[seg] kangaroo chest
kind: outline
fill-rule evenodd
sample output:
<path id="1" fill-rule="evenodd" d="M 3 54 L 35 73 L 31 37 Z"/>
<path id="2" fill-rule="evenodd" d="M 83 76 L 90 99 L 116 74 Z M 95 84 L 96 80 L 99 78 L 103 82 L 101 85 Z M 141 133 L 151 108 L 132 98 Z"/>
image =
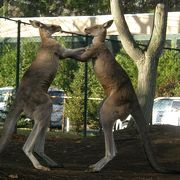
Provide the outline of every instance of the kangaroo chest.
<path id="1" fill-rule="evenodd" d="M 93 66 L 94 71 L 96 76 L 98 80 L 102 86 L 106 94 L 110 94 L 109 93 L 115 86 L 117 80 L 115 76 L 114 68 L 115 64 L 114 64 L 113 60 L 110 59 L 106 56 L 101 56 L 97 58 L 92 60 Z"/>
<path id="2" fill-rule="evenodd" d="M 109 95 L 112 91 L 117 89 L 118 88 L 122 86 L 120 85 L 125 83 L 123 82 L 129 82 L 129 79 L 127 75 L 121 66 L 119 65 L 111 54 L 110 52 L 108 53 L 103 53 L 103 54 L 98 56 L 92 60 L 93 66 L 94 71 L 96 76 L 98 80 L 102 86 L 106 94 Z"/>
<path id="3" fill-rule="evenodd" d="M 31 88 L 33 88 L 37 89 L 37 87 L 38 87 L 47 91 L 47 90 L 54 79 L 58 69 L 58 57 L 53 53 L 47 53 L 42 54 L 38 54 L 35 60 L 30 67 L 26 72 L 24 75 L 23 80 L 25 82 L 31 86 Z"/>

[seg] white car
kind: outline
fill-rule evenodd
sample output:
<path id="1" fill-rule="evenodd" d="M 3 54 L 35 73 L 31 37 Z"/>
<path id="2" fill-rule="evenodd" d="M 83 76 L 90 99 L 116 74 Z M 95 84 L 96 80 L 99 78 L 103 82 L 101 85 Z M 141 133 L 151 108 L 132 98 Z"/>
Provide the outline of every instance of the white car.
<path id="1" fill-rule="evenodd" d="M 180 126 L 180 97 L 159 97 L 154 100 L 153 112 L 152 117 L 152 123 L 155 124 L 167 124 L 171 125 Z"/>
<path id="2" fill-rule="evenodd" d="M 12 87 L 1 87 L 0 90 L 0 120 L 3 119 L 5 119 L 6 116 L 5 113 L 7 109 L 7 105 L 8 99 L 12 96 L 14 92 L 14 88 Z"/>
<path id="3" fill-rule="evenodd" d="M 155 99 L 154 100 L 153 110 L 152 117 L 152 124 L 167 124 L 171 125 L 180 126 L 180 97 L 160 97 Z M 131 116 L 127 116 L 129 117 L 123 121 L 117 120 L 114 126 L 114 130 L 117 130 L 126 128 L 128 123 L 131 118 Z"/>

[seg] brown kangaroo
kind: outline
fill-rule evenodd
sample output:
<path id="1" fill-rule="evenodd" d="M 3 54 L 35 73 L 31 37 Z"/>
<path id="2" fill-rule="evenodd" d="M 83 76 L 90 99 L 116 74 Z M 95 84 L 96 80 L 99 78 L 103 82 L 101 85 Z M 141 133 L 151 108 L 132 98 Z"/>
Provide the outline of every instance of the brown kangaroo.
<path id="1" fill-rule="evenodd" d="M 113 22 L 113 19 L 101 25 L 96 25 L 85 29 L 85 33 L 94 36 L 91 47 L 86 50 L 81 56 L 81 61 L 83 62 L 88 60 L 88 59 L 92 58 L 92 62 L 94 71 L 97 78 L 105 91 L 106 97 L 103 101 L 100 108 L 100 121 L 104 132 L 105 142 L 105 156 L 99 161 L 95 164 L 91 165 L 88 170 L 90 172 L 95 172 L 99 171 L 111 160 L 115 157 L 117 152 L 114 141 L 112 129 L 114 124 L 117 119 L 125 120 L 127 116 L 131 114 L 135 121 L 143 142 L 145 152 L 150 164 L 157 172 L 166 173 L 178 173 L 174 170 L 169 170 L 162 167 L 158 164 L 153 154 L 152 149 L 151 143 L 148 136 L 148 128 L 139 104 L 136 94 L 129 77 L 125 71 L 115 59 L 105 44 L 105 40 L 108 26 L 109 28 Z"/>
<path id="2" fill-rule="evenodd" d="M 14 130 L 16 122 L 21 113 L 24 112 L 28 116 L 33 119 L 35 123 L 33 128 L 26 142 L 23 147 L 23 150 L 32 163 L 36 169 L 45 170 L 50 170 L 48 167 L 42 166 L 39 162 L 35 157 L 33 153 L 35 153 L 46 162 L 49 167 L 60 167 L 63 165 L 59 165 L 51 159 L 46 155 L 44 153 L 45 136 L 50 120 L 52 109 L 52 103 L 51 99 L 47 93 L 48 89 L 54 78 L 58 69 L 58 64 L 59 58 L 65 58 L 67 57 L 78 58 L 82 52 L 84 48 L 74 49 L 68 49 L 61 47 L 59 43 L 54 39 L 51 36 L 53 33 L 61 31 L 61 27 L 56 25 L 52 25 L 44 24 L 38 21 L 30 21 L 30 24 L 34 27 L 39 29 L 41 39 L 41 43 L 40 48 L 35 59 L 29 68 L 25 73 L 23 77 L 17 92 L 15 100 L 11 107 L 9 114 L 7 116 L 0 141 L 0 153 L 2 151 L 9 140 Z"/>

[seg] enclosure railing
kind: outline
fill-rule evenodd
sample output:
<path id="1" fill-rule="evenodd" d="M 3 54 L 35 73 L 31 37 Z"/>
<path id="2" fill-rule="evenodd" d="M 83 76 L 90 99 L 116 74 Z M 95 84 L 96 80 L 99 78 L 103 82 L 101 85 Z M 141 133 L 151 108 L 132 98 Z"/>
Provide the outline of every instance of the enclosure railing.
<path id="1" fill-rule="evenodd" d="M 15 79 L 16 85 L 16 89 L 17 89 L 19 85 L 20 73 L 20 64 L 21 46 L 21 24 L 27 25 L 31 25 L 28 23 L 24 22 L 20 20 L 10 19 L 12 18 L 2 17 L 0 15 L 0 18 L 2 18 L 6 20 L 16 22 L 17 24 L 17 38 L 16 55 L 16 81 Z M 86 130 L 87 124 L 87 119 L 88 109 L 87 105 L 88 101 L 88 64 L 87 61 L 84 65 L 84 132 L 83 130 L 84 136 L 86 136 L 87 128 Z M 64 31 L 61 32 L 69 34 L 73 37 L 75 35 L 85 37 L 85 44 L 87 47 L 90 41 L 90 36 L 77 33 L 66 31 L 62 30 Z M 180 53 L 180 49 L 176 48 L 174 48 L 164 47 L 165 50 L 172 50 L 179 51 Z M 106 40 L 120 43 L 120 41 L 116 39 L 116 40 L 107 38 Z M 145 47 L 147 47 L 147 45 L 138 43 L 138 45 Z M 73 48 L 75 48 L 74 46 Z M 73 38 L 72 39 L 73 41 Z"/>

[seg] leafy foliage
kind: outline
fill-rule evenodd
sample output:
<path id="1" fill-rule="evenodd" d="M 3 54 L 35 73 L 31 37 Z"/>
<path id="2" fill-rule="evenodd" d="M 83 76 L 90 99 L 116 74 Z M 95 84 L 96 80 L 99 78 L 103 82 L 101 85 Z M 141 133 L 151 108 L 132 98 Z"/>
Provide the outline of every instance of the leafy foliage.
<path id="1" fill-rule="evenodd" d="M 35 42 L 31 40 L 31 41 L 28 39 L 24 39 L 26 40 L 22 40 L 21 43 L 21 58 L 20 56 L 21 64 L 20 62 L 21 68 L 21 77 L 30 65 L 35 57 L 39 47 L 39 43 Z"/>
<path id="2" fill-rule="evenodd" d="M 47 0 L 43 0 L 39 1 L 33 0 L 30 1 L 26 0 L 20 0 L 18 1 L 14 0 L 8 1 L 10 0 L 4 0 L 3 4 L 1 3 L 0 11 L 0 15 L 4 15 L 10 17 L 36 17 L 41 16 L 41 17 L 45 16 L 49 16 L 72 15 L 86 15 L 105 14 L 110 13 L 109 2 L 109 0 L 101 0 L 97 1 L 91 0 L 81 0 L 77 1 L 71 0 L 63 0 L 59 1 L 51 0 L 52 1 Z"/>
<path id="3" fill-rule="evenodd" d="M 66 107 L 66 116 L 70 118 L 71 121 L 76 128 L 76 132 L 79 132 L 82 128 L 84 116 L 84 87 L 85 89 L 84 80 L 84 68 L 85 68 L 83 63 L 78 63 L 79 67 L 77 71 L 75 71 L 74 75 L 74 79 L 70 85 L 71 89 L 72 90 L 66 94 L 71 98 L 67 100 Z M 92 71 L 91 65 L 89 62 L 88 67 L 88 97 L 91 98 L 91 97 L 96 98 L 103 97 L 103 91 L 101 87 L 95 77 Z M 90 128 L 97 127 L 98 125 L 98 111 L 97 111 L 99 104 L 99 100 L 93 100 L 89 99 L 88 102 L 88 124 L 92 127 Z"/>
<path id="4" fill-rule="evenodd" d="M 4 0 L 0 2 L 0 13 L 1 17 L 3 15 L 9 17 L 37 17 L 42 16 L 40 17 L 47 16 L 64 16 L 69 15 L 67 16 L 78 15 L 97 15 L 110 14 L 110 9 L 109 0 L 97 0 L 99 1 L 92 0 L 77 0 L 79 1 L 71 0 L 60 0 L 58 1 L 54 0 L 48 1 L 50 0 L 43 0 L 39 1 L 33 0 L 29 1 L 29 0 Z M 159 1 L 149 0 L 144 1 L 140 0 L 122 0 L 122 2 L 124 6 L 124 13 L 145 13 L 154 11 L 154 8 Z M 179 11 L 180 7 L 178 3 L 178 1 L 172 0 L 174 1 L 169 1 L 169 7 L 170 11 Z"/>
<path id="5" fill-rule="evenodd" d="M 81 63 L 79 66 L 78 72 L 77 70 L 74 75 L 75 77 L 70 85 L 71 91 L 69 92 L 67 92 L 67 96 L 70 97 L 67 101 L 65 109 L 66 109 L 65 115 L 70 118 L 71 122 L 75 127 L 75 131 L 78 132 L 80 132 L 81 129 L 83 124 L 83 116 L 84 106 L 83 95 L 84 81 L 83 83 L 84 76 L 83 67 Z"/>
<path id="6" fill-rule="evenodd" d="M 163 55 L 161 57 L 159 61 L 157 79 L 157 96 L 180 96 L 180 73 L 179 69 L 180 65 L 180 53 L 179 53 L 175 51 L 165 51 Z"/>
<path id="7" fill-rule="evenodd" d="M 66 59 L 64 60 L 60 60 L 60 64 L 58 74 L 53 82 L 53 86 L 65 90 L 66 95 L 72 98 L 67 99 L 65 105 L 65 116 L 69 117 L 77 132 L 79 132 L 82 128 L 83 123 L 84 105 L 84 64 L 76 61 L 72 59 Z M 161 57 L 159 61 L 158 71 L 157 78 L 157 89 L 156 96 L 179 96 L 180 88 L 180 74 L 179 70 L 180 64 L 180 54 L 176 52 L 172 51 L 165 51 Z M 92 65 L 89 61 L 88 66 L 88 99 L 88 119 L 88 124 L 91 128 L 99 126 L 98 117 L 98 111 L 101 100 L 93 100 L 90 98 L 98 98 L 103 99 L 104 95 L 102 88 L 96 78 L 93 71 Z M 0 56 L 0 65 L 1 69 L 0 74 L 0 86 L 15 86 L 16 57 L 16 49 L 14 49 L 14 45 L 6 44 L 2 45 L 2 52 Z M 21 46 L 21 69 L 20 67 L 21 77 L 23 73 L 24 73 L 31 63 L 35 56 L 39 46 L 39 43 L 30 41 L 28 39 L 22 41 Z M 116 56 L 117 60 L 126 71 L 130 77 L 135 88 L 136 87 L 137 81 L 137 70 L 131 59 L 129 57 L 122 49 Z M 19 125 L 23 127 L 24 122 L 20 120 Z M 62 43 L 64 43 L 61 39 L 57 39 Z"/>
<path id="8" fill-rule="evenodd" d="M 9 44 L 2 46 L 2 53 L 0 55 L 0 68 L 1 66 L 0 75 L 0 86 L 15 86 L 15 82 L 16 66 L 16 51 L 13 47 L 13 46 Z"/>

